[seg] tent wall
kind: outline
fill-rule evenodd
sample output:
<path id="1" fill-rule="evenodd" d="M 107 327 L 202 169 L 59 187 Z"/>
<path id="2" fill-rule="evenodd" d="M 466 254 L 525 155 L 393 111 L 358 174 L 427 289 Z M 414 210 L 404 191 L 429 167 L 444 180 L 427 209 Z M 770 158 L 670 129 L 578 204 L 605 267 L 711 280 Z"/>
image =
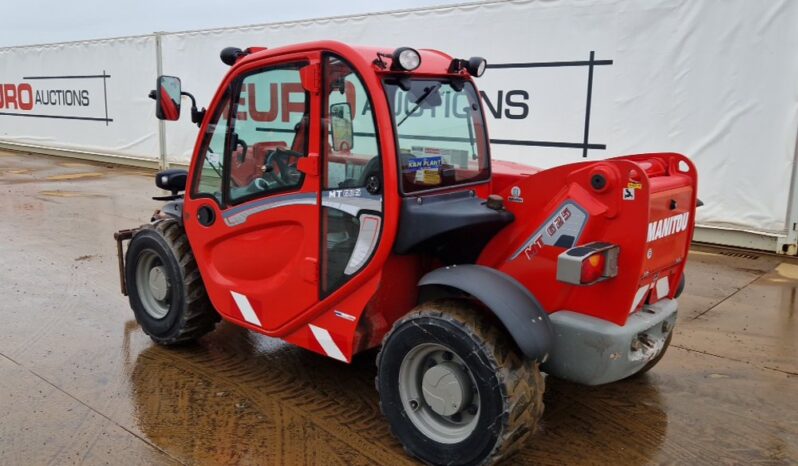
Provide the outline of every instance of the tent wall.
<path id="1" fill-rule="evenodd" d="M 225 46 L 276 46 L 320 39 L 332 39 L 357 44 L 437 48 L 458 57 L 484 56 L 492 66 L 479 82 L 487 110 L 494 157 L 544 167 L 623 154 L 656 151 L 677 151 L 692 157 L 700 172 L 699 197 L 705 202 L 696 220 L 707 228 L 709 242 L 753 244 L 779 250 L 783 243 L 794 243 L 792 194 L 798 131 L 798 33 L 798 1 L 751 2 L 746 0 L 560 1 L 496 2 L 213 30 L 67 44 L 0 49 L 0 82 L 82 86 L 92 94 L 90 107 L 56 109 L 37 105 L 30 113 L 62 112 L 67 115 L 103 118 L 103 94 L 108 105 L 108 121 L 55 119 L 0 115 L 0 141 L 152 160 L 163 150 L 172 164 L 189 162 L 197 131 L 187 118 L 165 124 L 162 149 L 151 101 L 146 98 L 160 66 L 165 74 L 178 75 L 200 103 L 207 103 L 228 68 L 219 61 L 218 52 Z M 25 80 L 29 76 L 104 74 L 107 89 L 97 87 L 102 80 Z M 753 235 L 755 242 L 738 239 Z M 16 114 L 23 110 L 0 110 Z"/>

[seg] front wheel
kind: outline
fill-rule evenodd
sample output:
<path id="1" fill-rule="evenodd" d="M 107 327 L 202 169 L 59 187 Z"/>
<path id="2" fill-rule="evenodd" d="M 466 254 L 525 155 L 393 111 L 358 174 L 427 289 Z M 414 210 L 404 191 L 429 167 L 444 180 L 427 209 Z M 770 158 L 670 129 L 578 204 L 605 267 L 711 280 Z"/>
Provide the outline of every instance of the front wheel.
<path id="1" fill-rule="evenodd" d="M 485 312 L 466 301 L 451 300 L 425 303 L 396 323 L 384 342 L 378 358 L 378 373 L 376 384 L 379 391 L 381 410 L 388 420 L 392 431 L 410 454 L 430 464 L 478 465 L 492 463 L 513 453 L 533 433 L 542 414 L 544 383 L 536 362 L 525 360 L 520 356 L 507 335 L 489 319 Z"/>
<path id="2" fill-rule="evenodd" d="M 131 239 L 126 255 L 125 277 L 128 288 L 130 305 L 138 322 L 144 331 L 156 342 L 164 345 L 177 344 L 194 340 L 212 330 L 220 318 L 210 302 L 184 230 L 175 220 L 165 219 L 141 227 Z"/>

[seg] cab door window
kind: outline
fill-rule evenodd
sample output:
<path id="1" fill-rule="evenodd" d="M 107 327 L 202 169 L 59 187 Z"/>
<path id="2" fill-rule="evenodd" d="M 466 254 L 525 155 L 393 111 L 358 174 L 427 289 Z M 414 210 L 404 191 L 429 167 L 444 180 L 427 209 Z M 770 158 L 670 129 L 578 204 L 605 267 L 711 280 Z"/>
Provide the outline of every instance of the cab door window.
<path id="1" fill-rule="evenodd" d="M 328 129 L 326 141 L 326 174 L 324 182 L 324 189 L 367 187 L 369 176 L 380 175 L 381 168 L 375 123 L 371 104 L 365 86 L 351 67 L 345 62 L 335 56 L 328 56 L 325 65 L 325 80 L 327 96 L 327 117 L 326 121 Z"/>
<path id="2" fill-rule="evenodd" d="M 296 167 L 298 159 L 307 156 L 308 150 L 307 146 L 309 122 L 310 96 L 301 84 L 300 70 L 308 62 L 297 62 L 261 70 L 247 75 L 238 81 L 239 98 L 232 113 L 233 127 L 228 143 L 231 154 L 229 161 L 229 200 L 232 205 L 273 193 L 295 190 L 301 187 L 304 176 Z"/>
<path id="3" fill-rule="evenodd" d="M 332 55 L 325 55 L 323 67 L 324 118 L 322 122 L 323 159 L 322 206 L 322 258 L 321 262 L 322 294 L 327 295 L 344 284 L 367 264 L 376 248 L 381 230 L 382 216 L 382 170 L 377 131 L 369 95 L 361 79 L 350 65 L 340 58 Z"/>
<path id="4" fill-rule="evenodd" d="M 207 127 L 200 152 L 200 160 L 192 189 L 192 197 L 213 197 L 221 206 L 222 202 L 225 143 L 228 125 L 228 117 L 230 103 L 229 94 L 226 94 L 219 104 Z"/>

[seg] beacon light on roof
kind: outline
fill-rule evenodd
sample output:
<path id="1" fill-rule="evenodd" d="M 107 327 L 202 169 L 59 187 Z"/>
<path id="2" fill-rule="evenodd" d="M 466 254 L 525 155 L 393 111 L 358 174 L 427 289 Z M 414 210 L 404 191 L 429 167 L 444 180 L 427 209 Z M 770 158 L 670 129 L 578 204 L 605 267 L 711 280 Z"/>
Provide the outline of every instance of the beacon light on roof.
<path id="1" fill-rule="evenodd" d="M 481 77 L 484 73 L 488 64 L 485 59 L 481 57 L 472 57 L 467 60 L 454 58 L 452 61 L 449 68 L 449 73 L 458 73 L 465 69 L 470 75 L 476 77 Z"/>
<path id="2" fill-rule="evenodd" d="M 414 49 L 407 47 L 400 47 L 393 52 L 392 57 L 392 63 L 391 68 L 395 70 L 412 71 L 420 67 L 421 59 L 419 52 Z"/>

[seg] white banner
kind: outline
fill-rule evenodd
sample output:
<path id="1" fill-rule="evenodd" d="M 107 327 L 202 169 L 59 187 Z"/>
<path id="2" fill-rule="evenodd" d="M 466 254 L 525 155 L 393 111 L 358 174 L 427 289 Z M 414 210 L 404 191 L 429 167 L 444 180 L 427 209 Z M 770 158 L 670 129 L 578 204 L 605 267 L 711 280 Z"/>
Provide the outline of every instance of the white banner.
<path id="1" fill-rule="evenodd" d="M 182 78 L 184 90 L 194 93 L 200 106 L 207 105 L 228 67 L 218 59 L 222 47 L 277 46 L 326 38 L 355 44 L 439 49 L 456 57 L 485 56 L 491 66 L 478 82 L 485 104 L 494 158 L 543 167 L 641 152 L 676 151 L 691 157 L 699 168 L 699 196 L 705 203 L 696 216 L 699 224 L 762 232 L 785 234 L 798 129 L 798 2 L 788 0 L 761 2 L 745 0 L 664 1 L 564 0 L 502 2 L 162 35 L 163 71 Z M 0 50 L 0 82 L 27 83 L 64 103 L 67 94 L 52 94 L 51 90 L 87 90 L 92 104 L 65 108 L 37 104 L 36 112 L 101 119 L 97 121 L 46 120 L 0 116 L 0 139 L 24 140 L 117 153 L 156 157 L 158 152 L 153 104 L 145 97 L 155 82 L 154 39 L 128 39 L 83 44 Z M 198 133 L 185 113 L 180 122 L 167 122 L 166 147 L 171 161 L 188 162 Z M 47 81 L 22 79 L 27 75 L 106 74 L 108 117 L 96 81 Z M 15 93 L 28 99 L 27 90 L 16 88 Z"/>
<path id="2" fill-rule="evenodd" d="M 153 102 L 147 98 L 146 90 L 153 87 L 156 74 L 156 62 L 155 41 L 153 37 L 134 37 L 130 38 L 0 49 L 0 141 L 150 159 L 158 159 L 158 125 L 153 115 Z"/>

